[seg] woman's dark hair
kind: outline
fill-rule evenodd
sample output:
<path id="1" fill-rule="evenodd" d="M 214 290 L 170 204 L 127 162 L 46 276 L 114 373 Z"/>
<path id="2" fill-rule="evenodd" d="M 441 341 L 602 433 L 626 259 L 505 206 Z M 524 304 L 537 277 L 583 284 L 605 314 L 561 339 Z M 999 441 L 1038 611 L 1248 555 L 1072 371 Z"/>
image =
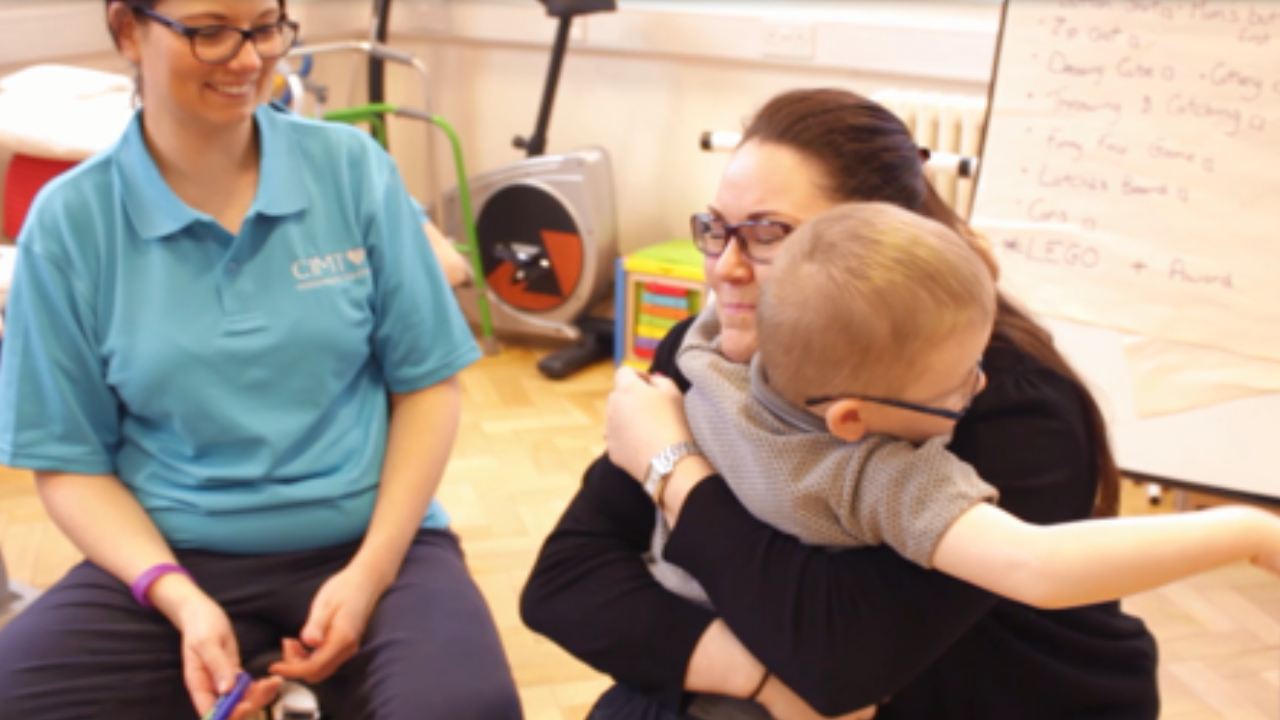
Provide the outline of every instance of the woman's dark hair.
<path id="1" fill-rule="evenodd" d="M 880 104 L 851 92 L 838 89 L 806 89 L 787 92 L 773 98 L 756 114 L 744 132 L 742 142 L 756 141 L 788 147 L 811 159 L 825 170 L 825 189 L 830 197 L 843 201 L 878 201 L 891 203 L 942 223 L 970 241 L 995 273 L 995 265 L 978 234 L 938 195 L 923 173 L 924 155 L 901 120 Z M 1098 482 L 1093 515 L 1108 516 L 1117 514 L 1120 476 L 1113 456 L 1102 412 L 1083 382 L 1053 345 L 1051 335 L 1008 298 L 1000 293 L 994 333 L 1069 380 L 1081 391 L 1089 433 L 1095 445 Z"/>

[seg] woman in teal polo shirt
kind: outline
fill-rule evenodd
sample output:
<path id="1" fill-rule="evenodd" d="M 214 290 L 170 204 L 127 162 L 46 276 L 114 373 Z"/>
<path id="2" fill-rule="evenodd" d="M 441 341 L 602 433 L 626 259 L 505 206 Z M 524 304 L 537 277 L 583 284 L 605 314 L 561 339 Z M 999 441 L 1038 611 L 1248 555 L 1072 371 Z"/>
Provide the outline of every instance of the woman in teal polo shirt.
<path id="1" fill-rule="evenodd" d="M 491 617 L 464 565 L 444 512 L 433 499 L 456 434 L 460 408 L 456 374 L 479 357 L 392 161 L 373 141 L 355 129 L 293 117 L 264 104 L 275 64 L 298 34 L 279 0 L 106 0 L 109 27 L 123 56 L 138 69 L 142 107 L 119 144 L 51 183 L 36 200 L 21 238 L 0 369 L 0 463 L 34 470 L 43 501 L 56 523 L 88 557 L 0 634 L 0 709 L 27 720 L 100 717 L 171 718 L 204 714 L 232 684 L 243 660 L 283 646 L 274 674 L 323 684 L 339 717 L 516 718 L 520 705 Z M 256 681 L 235 713 L 238 719 L 270 702 L 281 680 Z"/>

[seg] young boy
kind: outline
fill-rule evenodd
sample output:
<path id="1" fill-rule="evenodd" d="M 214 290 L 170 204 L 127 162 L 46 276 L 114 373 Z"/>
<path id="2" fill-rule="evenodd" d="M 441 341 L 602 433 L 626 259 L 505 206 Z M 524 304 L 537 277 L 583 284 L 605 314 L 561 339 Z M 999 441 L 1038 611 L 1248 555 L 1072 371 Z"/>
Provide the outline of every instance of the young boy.
<path id="1" fill-rule="evenodd" d="M 939 224 L 886 203 L 842 204 L 810 220 L 787 239 L 758 308 L 759 351 L 749 366 L 725 360 L 714 343 L 719 333 L 714 309 L 704 310 L 689 331 L 677 359 L 692 387 L 684 404 L 696 442 L 748 510 L 765 522 L 810 544 L 837 548 L 885 543 L 923 567 L 934 568 L 1014 600 L 1046 609 L 1109 601 L 1245 557 L 1275 572 L 1280 571 L 1280 518 L 1249 508 L 1231 508 L 1174 516 L 1086 521 L 1043 527 L 1028 524 L 994 506 L 996 491 L 945 449 L 955 424 L 985 384 L 980 361 L 994 326 L 996 294 L 991 273 L 961 237 Z M 672 591 L 704 603 L 707 597 L 691 576 L 661 560 L 668 529 L 659 511 L 651 570 Z"/>

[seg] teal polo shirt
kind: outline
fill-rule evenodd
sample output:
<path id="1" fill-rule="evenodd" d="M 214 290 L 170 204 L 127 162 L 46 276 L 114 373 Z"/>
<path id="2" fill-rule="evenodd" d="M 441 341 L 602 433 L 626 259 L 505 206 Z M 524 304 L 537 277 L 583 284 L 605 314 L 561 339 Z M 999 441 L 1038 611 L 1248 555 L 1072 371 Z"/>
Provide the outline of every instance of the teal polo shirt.
<path id="1" fill-rule="evenodd" d="M 144 143 L 140 113 L 117 145 L 50 183 L 37 197 L 20 238 L 0 364 L 0 463 L 16 467 L 87 474 L 115 474 L 129 487 L 173 547 L 247 554 L 313 549 L 357 540 L 369 527 L 388 436 L 389 393 L 405 393 L 446 381 L 478 358 L 479 351 L 421 229 L 421 220 L 389 155 L 359 129 L 291 116 L 265 105 L 254 113 L 261 149 L 259 189 L 238 236 L 178 199 L 163 179 Z M 444 528 L 448 517 L 434 500 L 422 525 Z"/>

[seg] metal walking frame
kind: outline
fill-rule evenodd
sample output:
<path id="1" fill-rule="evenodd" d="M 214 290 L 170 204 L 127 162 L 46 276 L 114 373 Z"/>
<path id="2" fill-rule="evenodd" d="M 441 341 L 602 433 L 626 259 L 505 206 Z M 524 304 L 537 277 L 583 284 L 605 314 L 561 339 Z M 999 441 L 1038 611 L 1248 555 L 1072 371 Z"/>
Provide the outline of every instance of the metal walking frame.
<path id="1" fill-rule="evenodd" d="M 448 139 L 453 156 L 466 242 L 455 242 L 455 248 L 466 256 L 472 271 L 472 282 L 475 286 L 481 336 L 480 341 L 483 351 L 490 355 L 497 354 L 499 347 L 492 320 L 489 293 L 480 254 L 469 184 L 460 140 L 453 126 L 442 117 L 430 112 L 430 76 L 426 65 L 415 56 L 395 50 L 375 41 L 346 41 L 333 43 L 297 46 L 290 51 L 289 57 L 307 58 L 328 54 L 356 52 L 377 60 L 393 62 L 414 69 L 422 79 L 425 111 L 382 102 L 372 102 L 352 107 L 319 111 L 321 119 L 352 124 L 368 123 L 376 140 L 385 148 L 389 147 L 385 116 L 389 115 L 423 121 L 441 130 Z M 306 90 L 300 78 L 294 76 L 287 79 L 299 107 Z M 436 191 L 434 173 L 428 172 L 430 200 L 439 201 L 439 195 Z M 432 135 L 428 135 L 428 156 L 435 157 Z M 433 202 L 436 209 L 442 208 L 442 203 Z"/>

